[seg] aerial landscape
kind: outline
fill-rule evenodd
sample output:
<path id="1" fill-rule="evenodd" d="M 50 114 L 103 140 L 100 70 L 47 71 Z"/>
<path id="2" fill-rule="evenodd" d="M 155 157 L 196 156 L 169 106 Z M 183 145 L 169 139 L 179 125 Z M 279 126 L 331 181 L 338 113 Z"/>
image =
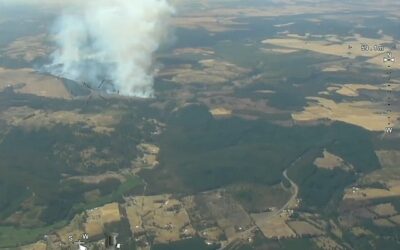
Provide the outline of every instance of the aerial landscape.
<path id="1" fill-rule="evenodd" d="M 65 249 L 209 250 L 330 249 L 400 249 L 400 2 L 393 0 L 374 1 L 338 0 L 115 0 L 82 1 L 0 0 L 0 249 L 42 250 Z M 117 235 L 118 248 L 107 248 L 107 235 Z"/>

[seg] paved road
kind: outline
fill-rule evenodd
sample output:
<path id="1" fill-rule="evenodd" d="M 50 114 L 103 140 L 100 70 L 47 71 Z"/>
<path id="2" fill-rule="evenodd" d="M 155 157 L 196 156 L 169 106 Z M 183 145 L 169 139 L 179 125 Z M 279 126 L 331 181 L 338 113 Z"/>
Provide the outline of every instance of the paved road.
<path id="1" fill-rule="evenodd" d="M 287 175 L 287 171 L 286 169 L 283 173 L 284 178 L 291 184 L 290 188 L 292 192 L 292 194 L 290 198 L 280 209 L 270 213 L 266 216 L 265 220 L 270 220 L 279 215 L 283 210 L 287 209 L 292 205 L 296 203 L 296 201 L 298 194 L 299 189 L 297 184 L 290 179 Z M 238 233 L 235 238 L 229 241 L 221 243 L 221 248 L 218 249 L 221 250 L 228 246 L 230 244 L 237 240 L 239 241 L 242 240 L 246 240 L 247 238 L 252 236 L 252 231 L 259 226 L 254 226 L 243 232 Z"/>
<path id="2" fill-rule="evenodd" d="M 291 203 L 295 204 L 298 194 L 299 188 L 297 184 L 290 179 L 287 175 L 287 171 L 286 169 L 283 173 L 284 178 L 285 178 L 290 182 L 292 191 L 292 195 L 290 199 L 287 202 L 280 210 L 283 211 L 283 210 L 288 208 Z"/>
<path id="3" fill-rule="evenodd" d="M 283 173 L 284 178 L 291 184 L 291 186 L 290 188 L 292 192 L 292 194 L 289 200 L 279 209 L 275 211 L 268 214 L 265 219 L 268 220 L 270 220 L 277 216 L 283 212 L 283 210 L 287 209 L 292 205 L 296 203 L 296 201 L 298 194 L 299 189 L 297 184 L 290 179 L 287 175 L 287 171 L 286 169 Z"/>
<path id="4" fill-rule="evenodd" d="M 309 149 L 304 152 L 298 158 L 292 162 L 289 166 L 283 173 L 284 178 L 291 184 L 291 187 L 290 188 L 292 192 L 292 194 L 290 198 L 286 203 L 284 206 L 283 206 L 278 210 L 268 215 L 267 219 L 270 219 L 278 215 L 284 210 L 289 208 L 292 204 L 296 204 L 296 200 L 298 195 L 299 189 L 298 185 L 288 177 L 287 172 L 288 169 L 295 166 L 296 164 L 297 163 L 303 159 L 308 154 L 313 152 L 313 148 Z"/>

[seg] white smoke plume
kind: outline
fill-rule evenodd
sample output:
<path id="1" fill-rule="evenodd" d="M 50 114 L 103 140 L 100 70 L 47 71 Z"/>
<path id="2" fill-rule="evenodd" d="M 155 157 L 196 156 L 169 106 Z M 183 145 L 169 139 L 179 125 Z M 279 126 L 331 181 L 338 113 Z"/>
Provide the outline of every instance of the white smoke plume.
<path id="1" fill-rule="evenodd" d="M 104 81 L 111 85 L 114 91 L 126 96 L 149 97 L 153 96 L 153 71 L 152 67 L 153 59 L 152 55 L 167 37 L 168 21 L 175 10 L 164 0 L 94 0 L 90 1 L 83 1 L 73 9 L 65 12 L 55 26 L 55 37 L 58 48 L 52 55 L 53 63 L 45 67 L 47 71 L 54 75 L 81 82 L 85 81 L 93 87 L 96 87 Z"/>

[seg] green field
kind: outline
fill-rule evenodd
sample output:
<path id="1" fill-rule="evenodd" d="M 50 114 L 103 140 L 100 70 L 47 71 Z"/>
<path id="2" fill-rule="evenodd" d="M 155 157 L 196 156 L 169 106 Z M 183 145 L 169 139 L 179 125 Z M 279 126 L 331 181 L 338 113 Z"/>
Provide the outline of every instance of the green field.
<path id="1" fill-rule="evenodd" d="M 38 240 L 43 239 L 43 236 L 53 230 L 62 227 L 68 223 L 65 221 L 61 221 L 57 223 L 50 226 L 30 229 L 26 228 L 17 228 L 9 226 L 0 226 L 0 248 L 15 247 L 17 243 L 17 245 L 22 245 L 34 242 Z"/>

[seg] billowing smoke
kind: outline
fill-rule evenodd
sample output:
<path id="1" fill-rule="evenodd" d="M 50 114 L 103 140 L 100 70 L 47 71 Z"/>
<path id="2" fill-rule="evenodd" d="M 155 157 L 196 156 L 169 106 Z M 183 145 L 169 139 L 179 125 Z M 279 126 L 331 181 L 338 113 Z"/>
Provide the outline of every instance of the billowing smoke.
<path id="1" fill-rule="evenodd" d="M 126 96 L 149 97 L 153 95 L 153 80 L 152 55 L 166 38 L 168 20 L 175 10 L 164 0 L 93 0 L 91 1 L 81 1 L 77 8 L 64 13 L 55 26 L 55 37 L 58 48 L 52 55 L 53 63 L 45 67 L 47 71 L 54 75 L 81 82 L 85 81 L 93 87 L 104 85 L 106 90 L 116 92 Z"/>

